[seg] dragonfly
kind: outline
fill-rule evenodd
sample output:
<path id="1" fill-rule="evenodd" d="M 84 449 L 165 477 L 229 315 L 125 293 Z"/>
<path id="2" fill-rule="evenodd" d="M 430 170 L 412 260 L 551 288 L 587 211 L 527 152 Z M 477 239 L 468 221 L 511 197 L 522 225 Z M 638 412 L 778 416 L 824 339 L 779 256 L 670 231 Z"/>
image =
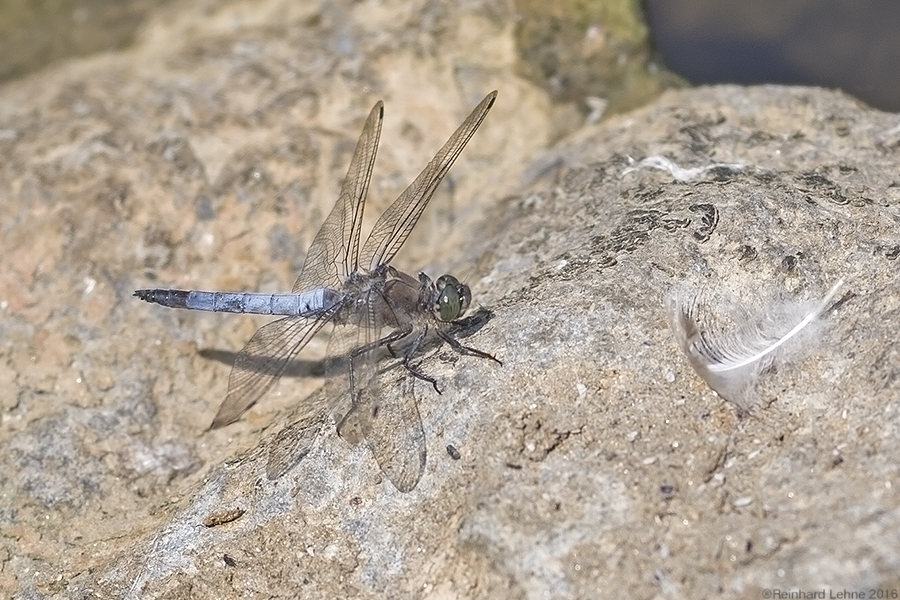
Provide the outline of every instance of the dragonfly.
<path id="1" fill-rule="evenodd" d="M 453 336 L 452 325 L 460 320 L 471 304 L 471 289 L 451 274 L 433 280 L 423 272 L 414 278 L 389 264 L 406 241 L 442 180 L 493 106 L 497 92 L 486 95 L 410 185 L 380 216 L 360 249 L 362 216 L 382 128 L 383 102 L 377 102 L 369 114 L 353 154 L 337 201 L 309 247 L 304 264 L 290 293 L 253 293 L 158 289 L 136 290 L 135 297 L 170 308 L 283 316 L 259 328 L 234 360 L 225 397 L 212 423 L 213 430 L 235 422 L 275 385 L 293 359 L 328 322 L 334 326 L 325 357 L 326 401 L 336 406 L 349 399 L 349 410 L 334 413 L 340 435 L 344 428 L 366 441 L 382 472 L 401 493 L 415 489 L 427 463 L 425 436 L 414 393 L 415 380 L 425 381 L 440 395 L 437 380 L 422 371 L 418 358 L 435 339 L 459 353 L 502 363 L 491 354 L 464 345 Z M 291 436 L 304 433 L 285 429 Z"/>

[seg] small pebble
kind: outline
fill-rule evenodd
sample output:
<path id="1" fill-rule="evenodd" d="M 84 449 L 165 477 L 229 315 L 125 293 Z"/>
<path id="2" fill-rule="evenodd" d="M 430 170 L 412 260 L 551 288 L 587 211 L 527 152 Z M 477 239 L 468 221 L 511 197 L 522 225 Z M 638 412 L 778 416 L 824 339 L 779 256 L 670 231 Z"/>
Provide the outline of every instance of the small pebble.
<path id="1" fill-rule="evenodd" d="M 460 452 L 452 445 L 447 445 L 446 449 L 448 453 L 453 460 L 460 460 L 461 456 Z"/>

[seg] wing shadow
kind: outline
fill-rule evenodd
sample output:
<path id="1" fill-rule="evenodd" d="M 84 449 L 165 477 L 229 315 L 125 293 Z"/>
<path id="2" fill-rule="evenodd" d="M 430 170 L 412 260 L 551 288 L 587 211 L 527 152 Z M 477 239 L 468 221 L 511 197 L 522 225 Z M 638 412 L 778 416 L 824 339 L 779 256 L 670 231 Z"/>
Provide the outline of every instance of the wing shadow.
<path id="1" fill-rule="evenodd" d="M 494 316 L 492 312 L 485 308 L 480 308 L 467 317 L 450 323 L 447 328 L 447 333 L 455 338 L 464 339 L 473 335 L 482 329 Z M 325 359 L 311 360 L 299 358 L 289 362 L 282 376 L 295 378 L 306 377 L 325 377 Z M 213 349 L 201 349 L 197 352 L 202 358 L 215 361 L 231 367 L 239 353 L 234 351 Z M 439 346 L 441 341 L 429 340 L 425 347 Z"/>
<path id="2" fill-rule="evenodd" d="M 294 378 L 305 377 L 323 377 L 325 373 L 325 363 L 324 359 L 315 360 L 299 359 L 295 359 L 288 362 L 286 369 L 281 376 L 294 377 Z M 212 349 L 201 349 L 197 352 L 201 357 L 210 360 L 216 361 L 231 367 L 240 352 Z"/>

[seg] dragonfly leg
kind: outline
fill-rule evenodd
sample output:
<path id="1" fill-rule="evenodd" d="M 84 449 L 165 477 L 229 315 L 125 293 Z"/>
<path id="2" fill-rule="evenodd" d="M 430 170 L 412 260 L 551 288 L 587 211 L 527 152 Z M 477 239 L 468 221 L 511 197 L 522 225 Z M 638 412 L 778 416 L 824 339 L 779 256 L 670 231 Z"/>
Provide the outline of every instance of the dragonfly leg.
<path id="1" fill-rule="evenodd" d="M 396 358 L 396 354 L 391 347 L 391 344 L 407 336 L 413 331 L 411 327 L 404 330 L 397 330 L 382 338 L 373 342 L 368 343 L 353 350 L 350 354 L 350 358 L 357 358 L 365 353 L 383 346 L 387 347 L 392 356 Z"/>
<path id="2" fill-rule="evenodd" d="M 358 385 L 355 379 L 355 371 L 353 364 L 359 357 L 371 351 L 383 346 L 387 346 L 388 350 L 394 355 L 390 345 L 408 335 L 412 332 L 412 327 L 407 328 L 394 331 L 384 337 L 354 349 L 348 354 L 349 364 L 350 390 L 358 390 Z M 358 404 L 357 398 L 352 397 L 351 402 L 354 407 Z"/>
<path id="3" fill-rule="evenodd" d="M 411 361 L 417 352 L 428 333 L 428 328 L 427 326 L 419 333 L 405 352 L 401 362 L 404 367 L 415 377 L 431 384 L 433 388 L 438 394 L 442 393 L 437 384 L 436 380 L 422 372 L 418 367 L 413 365 Z"/>
<path id="4" fill-rule="evenodd" d="M 409 347 L 405 350 L 402 359 L 397 353 L 392 344 L 410 335 L 413 331 L 412 327 L 407 327 L 393 332 L 385 337 L 355 349 L 351 354 L 351 360 L 369 351 L 379 347 L 385 346 L 393 358 L 399 358 L 403 367 L 409 371 L 415 377 L 431 384 L 437 393 L 441 393 L 436 380 L 422 372 L 418 367 L 413 365 L 411 361 L 418 351 L 429 332 L 427 327 L 417 335 Z"/>
<path id="5" fill-rule="evenodd" d="M 442 393 L 435 379 L 425 374 L 409 362 L 408 358 L 404 358 L 402 365 L 415 377 L 431 384 L 433 388 L 438 394 Z"/>
<path id="6" fill-rule="evenodd" d="M 491 360 L 501 365 L 503 364 L 499 359 L 488 353 L 462 344 L 457 340 L 448 334 L 438 329 L 436 329 L 438 336 L 450 346 L 454 350 L 462 355 L 473 356 Z"/>

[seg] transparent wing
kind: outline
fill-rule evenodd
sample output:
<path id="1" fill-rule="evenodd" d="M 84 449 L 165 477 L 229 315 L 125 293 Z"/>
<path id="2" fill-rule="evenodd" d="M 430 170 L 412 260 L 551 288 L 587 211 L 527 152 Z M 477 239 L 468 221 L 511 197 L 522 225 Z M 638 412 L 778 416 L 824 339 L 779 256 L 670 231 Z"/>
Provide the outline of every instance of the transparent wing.
<path id="1" fill-rule="evenodd" d="M 304 416 L 279 431 L 270 443 L 267 464 L 267 476 L 269 480 L 276 480 L 307 456 L 312 447 L 324 421 L 324 411 L 318 411 Z"/>
<path id="2" fill-rule="evenodd" d="M 331 310 L 314 320 L 296 316 L 287 317 L 260 327 L 236 358 L 229 377 L 228 392 L 210 428 L 214 429 L 233 423 L 276 383 L 290 361 L 331 317 Z"/>
<path id="3" fill-rule="evenodd" d="M 351 386 L 350 355 L 359 344 L 358 340 L 361 334 L 356 323 L 350 324 L 336 325 L 330 339 L 326 355 L 326 380 L 323 393 L 334 402 L 331 408 L 331 415 L 337 424 L 338 434 L 352 446 L 358 445 L 362 440 L 362 435 L 355 421 L 354 400 L 351 396 L 350 388 Z"/>
<path id="4" fill-rule="evenodd" d="M 356 410 L 360 428 L 382 472 L 400 492 L 409 492 L 415 488 L 424 470 L 426 462 L 426 445 L 425 436 L 414 393 L 414 377 L 400 365 L 394 365 L 392 369 L 375 377 L 369 385 L 358 390 Z"/>
<path id="5" fill-rule="evenodd" d="M 292 289 L 296 293 L 324 286 L 338 289 L 349 274 L 358 269 L 359 243 L 363 209 L 374 163 L 383 120 L 383 103 L 379 100 L 369 114 L 357 144 L 337 202 L 315 237 L 308 251 L 304 265 Z"/>
<path id="6" fill-rule="evenodd" d="M 342 404 L 333 407 L 333 414 L 338 424 L 338 432 L 351 446 L 366 440 L 383 474 L 403 493 L 415 488 L 424 470 L 426 455 L 425 436 L 408 372 L 395 360 L 382 369 L 378 369 L 379 361 L 388 355 L 387 342 L 399 340 L 396 333 L 381 337 L 384 313 L 391 310 L 379 292 L 373 291 L 366 295 L 365 301 L 357 304 L 358 309 L 343 325 L 337 326 L 329 344 L 327 365 L 328 375 L 325 392 L 328 397 L 345 399 Z M 391 322 L 397 322 L 394 314 Z"/>
<path id="7" fill-rule="evenodd" d="M 415 180 L 385 212 L 376 223 L 365 243 L 362 251 L 363 263 L 368 262 L 368 268 L 372 270 L 379 265 L 387 263 L 394 257 L 408 237 L 441 181 L 479 126 L 494 103 L 497 94 L 495 90 L 486 96 L 459 127 Z"/>

